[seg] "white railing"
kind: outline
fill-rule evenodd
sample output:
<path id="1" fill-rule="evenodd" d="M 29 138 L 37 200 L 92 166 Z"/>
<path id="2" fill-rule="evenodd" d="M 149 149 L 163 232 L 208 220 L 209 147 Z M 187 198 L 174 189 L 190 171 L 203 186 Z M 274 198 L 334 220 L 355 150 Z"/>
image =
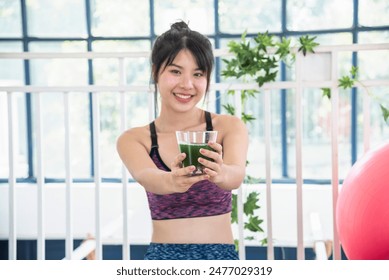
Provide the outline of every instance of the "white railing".
<path id="1" fill-rule="evenodd" d="M 94 137 L 93 155 L 95 160 L 94 165 L 95 183 L 95 238 L 88 250 L 95 249 L 97 259 L 102 259 L 102 246 L 103 242 L 101 218 L 101 185 L 99 131 L 99 92 L 116 92 L 120 94 L 121 102 L 120 113 L 121 117 L 120 126 L 123 131 L 126 127 L 126 118 L 125 105 L 127 92 L 149 92 L 149 120 L 153 119 L 154 100 L 149 85 L 125 85 L 125 58 L 142 57 L 148 57 L 149 52 L 95 53 L 87 53 L 0 53 L 0 59 L 19 59 L 24 60 L 43 59 L 75 59 L 117 58 L 119 67 L 119 84 L 115 86 L 97 86 L 93 85 L 81 86 L 50 86 L 0 85 L 0 93 L 7 92 L 9 160 L 9 199 L 9 235 L 8 239 L 9 249 L 9 259 L 16 259 L 17 236 L 16 201 L 15 148 L 13 143 L 15 139 L 14 100 L 14 92 L 28 92 L 33 94 L 35 99 L 35 112 L 37 151 L 37 203 L 38 207 L 37 234 L 37 245 L 38 259 L 45 259 L 45 230 L 44 207 L 45 203 L 44 188 L 45 167 L 43 163 L 42 131 L 41 122 L 40 93 L 47 92 L 63 92 L 65 111 L 65 144 L 64 151 L 66 182 L 66 259 L 74 259 L 72 226 L 73 222 L 72 199 L 72 174 L 70 164 L 72 153 L 70 143 L 70 127 L 69 92 L 92 92 L 92 106 Z M 389 44 L 377 44 L 373 45 L 357 45 L 323 46 L 317 47 L 316 54 L 330 54 L 330 78 L 317 81 L 304 80 L 303 57 L 300 53 L 296 55 L 296 81 L 278 82 L 268 83 L 263 86 L 264 94 L 265 151 L 266 167 L 266 188 L 267 236 L 268 240 L 267 251 L 268 260 L 274 259 L 273 233 L 272 222 L 272 179 L 271 164 L 272 160 L 271 147 L 271 109 L 270 95 L 273 90 L 286 89 L 295 89 L 296 121 L 296 182 L 297 220 L 297 259 L 304 259 L 303 211 L 302 136 L 302 93 L 304 88 L 330 88 L 332 93 L 331 101 L 332 107 L 332 197 L 333 229 L 333 253 L 334 259 L 340 259 L 340 245 L 335 223 L 336 204 L 339 190 L 338 161 L 338 108 L 339 104 L 338 87 L 338 76 L 337 69 L 339 52 L 357 52 L 375 50 L 389 50 Z M 123 166 L 122 181 L 123 212 L 122 217 L 123 243 L 123 259 L 129 259 L 129 229 L 127 225 L 129 208 L 127 191 L 128 177 L 127 172 Z M 239 242 L 241 259 L 245 259 L 245 250 L 243 236 L 243 219 L 242 192 L 240 187 L 238 192 Z M 364 142 L 365 152 L 369 147 L 369 96 L 365 93 L 363 106 L 364 124 Z M 223 91 L 231 89 L 258 89 L 257 84 L 241 83 L 231 84 L 223 83 L 211 84 L 211 89 Z M 323 243 L 318 231 L 321 227 L 320 221 L 315 215 L 312 219 L 314 235 L 317 239 L 316 250 L 320 250 L 317 256 L 326 256 L 323 252 Z M 367 80 L 362 82 L 365 87 L 382 86 L 389 86 L 389 80 Z M 236 112 L 239 117 L 242 109 L 239 105 L 240 96 L 236 95 Z M 215 56 L 229 56 L 228 52 L 224 50 L 215 50 Z M 362 87 L 358 83 L 355 87 Z"/>

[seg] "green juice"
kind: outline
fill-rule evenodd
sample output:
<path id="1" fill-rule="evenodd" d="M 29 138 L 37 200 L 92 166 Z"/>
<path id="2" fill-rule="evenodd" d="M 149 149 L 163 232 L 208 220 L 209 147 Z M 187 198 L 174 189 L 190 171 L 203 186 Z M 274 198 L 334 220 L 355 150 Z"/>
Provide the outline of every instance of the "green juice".
<path id="1" fill-rule="evenodd" d="M 179 144 L 180 150 L 181 152 L 186 154 L 186 158 L 183 161 L 183 167 L 187 167 L 188 166 L 193 165 L 197 168 L 196 169 L 193 174 L 195 175 L 197 174 L 201 174 L 203 169 L 203 165 L 201 165 L 198 161 L 198 157 L 202 157 L 208 160 L 213 161 L 213 160 L 209 158 L 204 156 L 200 153 L 200 149 L 205 149 L 209 150 L 214 151 L 213 149 L 206 144 Z"/>

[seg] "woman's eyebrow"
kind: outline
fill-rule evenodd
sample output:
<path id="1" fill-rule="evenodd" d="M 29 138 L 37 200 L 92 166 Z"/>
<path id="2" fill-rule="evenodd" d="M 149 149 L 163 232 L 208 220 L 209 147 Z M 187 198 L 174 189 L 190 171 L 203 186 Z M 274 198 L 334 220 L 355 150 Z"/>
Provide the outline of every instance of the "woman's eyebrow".
<path id="1" fill-rule="evenodd" d="M 170 64 L 169 65 L 169 66 L 173 66 L 181 69 L 184 68 L 182 66 L 172 63 Z"/>
<path id="2" fill-rule="evenodd" d="M 181 66 L 173 63 L 172 63 L 167 66 L 172 66 L 176 67 L 180 69 L 181 69 L 185 68 Z M 195 68 L 197 69 L 194 69 L 194 71 L 203 71 L 203 70 L 199 68 Z"/>

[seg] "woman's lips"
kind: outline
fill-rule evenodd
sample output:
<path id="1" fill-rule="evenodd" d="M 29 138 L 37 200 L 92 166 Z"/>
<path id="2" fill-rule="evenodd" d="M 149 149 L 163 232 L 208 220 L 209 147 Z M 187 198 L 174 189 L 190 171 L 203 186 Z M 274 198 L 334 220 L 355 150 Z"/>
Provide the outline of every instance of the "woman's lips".
<path id="1" fill-rule="evenodd" d="M 179 102 L 185 103 L 190 101 L 193 96 L 193 95 L 186 94 L 174 93 L 174 95 Z"/>

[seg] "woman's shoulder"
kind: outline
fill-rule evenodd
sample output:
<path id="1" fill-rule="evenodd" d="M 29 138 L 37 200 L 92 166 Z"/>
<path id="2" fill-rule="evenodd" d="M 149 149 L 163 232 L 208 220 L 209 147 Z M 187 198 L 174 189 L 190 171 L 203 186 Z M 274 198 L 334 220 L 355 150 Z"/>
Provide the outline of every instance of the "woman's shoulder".
<path id="1" fill-rule="evenodd" d="M 215 127 L 216 128 L 220 130 L 230 129 L 234 129 L 239 128 L 243 129 L 246 127 L 243 121 L 239 118 L 235 116 L 226 114 L 217 114 L 211 113 L 213 123 Z"/>
<path id="2" fill-rule="evenodd" d="M 127 130 L 120 134 L 117 140 L 117 144 L 119 145 L 122 143 L 129 144 L 133 143 L 138 143 L 144 145 L 146 145 L 149 141 L 150 136 L 150 132 L 149 125 L 145 125 L 145 126 L 134 127 Z"/>

